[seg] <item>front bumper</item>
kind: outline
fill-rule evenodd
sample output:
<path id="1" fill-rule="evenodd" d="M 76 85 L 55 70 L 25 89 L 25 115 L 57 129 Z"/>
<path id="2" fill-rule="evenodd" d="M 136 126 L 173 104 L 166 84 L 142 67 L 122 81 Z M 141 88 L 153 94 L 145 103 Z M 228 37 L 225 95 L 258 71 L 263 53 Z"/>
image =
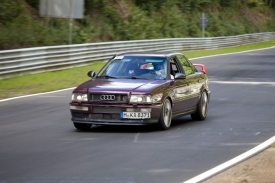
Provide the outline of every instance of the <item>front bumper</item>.
<path id="1" fill-rule="evenodd" d="M 72 117 L 71 120 L 75 123 L 82 123 L 96 125 L 145 125 L 158 123 L 161 111 L 162 106 L 161 104 L 155 105 L 135 105 L 137 106 L 129 105 L 109 105 L 89 104 L 70 103 L 71 109 L 70 109 Z M 137 110 L 140 108 L 151 108 L 151 118 L 145 119 L 134 119 L 120 118 L 120 112 L 125 112 L 127 108 L 135 108 L 133 109 Z M 81 107 L 88 110 L 86 111 L 78 110 L 82 108 Z"/>
<path id="2" fill-rule="evenodd" d="M 158 123 L 158 120 L 160 119 L 149 119 L 144 120 L 140 119 L 130 120 L 94 120 L 90 119 L 76 118 L 72 117 L 72 121 L 76 123 L 81 123 L 97 125 L 146 125 Z"/>

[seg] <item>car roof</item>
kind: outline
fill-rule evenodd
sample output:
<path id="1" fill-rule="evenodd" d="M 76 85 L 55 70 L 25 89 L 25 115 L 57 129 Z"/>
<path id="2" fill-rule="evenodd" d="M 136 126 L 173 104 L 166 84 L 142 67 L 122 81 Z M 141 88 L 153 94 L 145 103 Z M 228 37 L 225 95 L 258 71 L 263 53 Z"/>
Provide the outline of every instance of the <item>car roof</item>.
<path id="1" fill-rule="evenodd" d="M 163 57 L 168 57 L 172 55 L 178 54 L 182 54 L 181 53 L 171 52 L 157 52 L 147 51 L 144 51 L 140 52 L 125 52 L 117 54 L 116 56 L 148 56 Z"/>

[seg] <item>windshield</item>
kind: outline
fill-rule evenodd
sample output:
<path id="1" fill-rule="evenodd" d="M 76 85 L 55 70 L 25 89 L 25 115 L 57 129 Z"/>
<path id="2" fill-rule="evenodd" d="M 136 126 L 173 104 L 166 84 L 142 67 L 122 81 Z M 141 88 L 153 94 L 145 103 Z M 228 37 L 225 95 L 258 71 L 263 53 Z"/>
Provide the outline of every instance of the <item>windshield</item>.
<path id="1" fill-rule="evenodd" d="M 167 75 L 167 63 L 166 58 L 162 57 L 157 57 L 135 56 L 117 56 L 108 61 L 108 62 L 102 69 L 97 76 L 98 77 L 111 78 L 120 78 L 141 79 L 166 79 Z"/>

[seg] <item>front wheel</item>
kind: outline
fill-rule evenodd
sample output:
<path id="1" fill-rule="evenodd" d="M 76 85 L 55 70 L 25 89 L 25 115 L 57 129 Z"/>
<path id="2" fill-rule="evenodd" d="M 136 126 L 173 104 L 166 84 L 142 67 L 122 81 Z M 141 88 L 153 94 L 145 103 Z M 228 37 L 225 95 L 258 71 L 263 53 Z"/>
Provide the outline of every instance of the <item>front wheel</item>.
<path id="1" fill-rule="evenodd" d="M 160 116 L 159 125 L 160 129 L 164 130 L 168 130 L 170 128 L 172 117 L 172 110 L 171 103 L 169 99 L 165 99 Z"/>
<path id="2" fill-rule="evenodd" d="M 191 118 L 194 120 L 205 120 L 205 119 L 207 115 L 208 99 L 208 97 L 205 91 L 201 94 L 201 97 L 199 103 L 198 103 L 196 112 L 193 114 L 191 114 Z"/>
<path id="3" fill-rule="evenodd" d="M 80 130 L 89 130 L 90 129 L 92 125 L 90 124 L 80 123 L 76 123 L 74 122 L 75 129 L 76 128 Z"/>

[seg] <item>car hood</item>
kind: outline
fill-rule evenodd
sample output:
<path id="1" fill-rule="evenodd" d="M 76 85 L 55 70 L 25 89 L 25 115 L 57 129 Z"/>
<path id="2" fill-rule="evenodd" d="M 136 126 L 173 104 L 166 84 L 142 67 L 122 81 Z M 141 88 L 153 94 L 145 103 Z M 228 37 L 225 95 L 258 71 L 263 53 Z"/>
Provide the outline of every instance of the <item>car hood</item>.
<path id="1" fill-rule="evenodd" d="M 133 93 L 137 92 L 138 93 L 148 93 L 157 88 L 160 88 L 168 82 L 167 80 L 153 80 L 133 79 L 110 79 L 96 78 L 94 79 L 86 82 L 77 87 L 74 92 L 86 92 L 90 93 L 105 92 L 125 92 L 129 93 L 129 92 Z"/>

